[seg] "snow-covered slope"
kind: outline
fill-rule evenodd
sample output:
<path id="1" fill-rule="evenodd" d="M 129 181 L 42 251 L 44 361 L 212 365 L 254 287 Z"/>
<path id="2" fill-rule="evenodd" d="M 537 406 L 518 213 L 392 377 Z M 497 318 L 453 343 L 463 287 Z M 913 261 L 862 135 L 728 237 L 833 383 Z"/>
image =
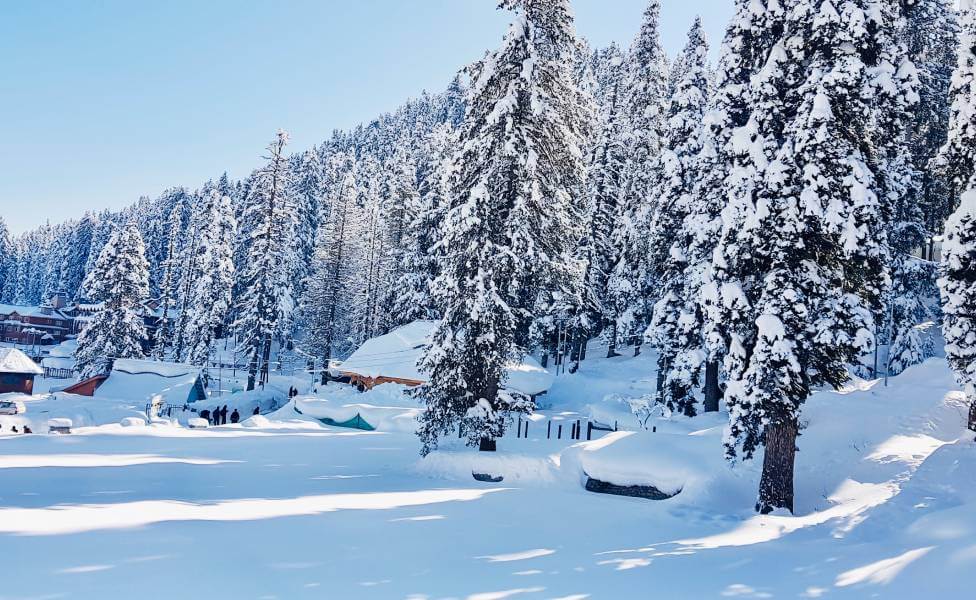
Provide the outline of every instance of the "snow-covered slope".
<path id="1" fill-rule="evenodd" d="M 173 427 L 122 427 L 119 420 L 139 413 L 135 401 L 103 414 L 106 402 L 29 399 L 27 416 L 0 417 L 1 433 L 9 433 L 10 419 L 64 416 L 80 419 L 72 436 L 0 436 L 0 542 L 11 574 L 3 592 L 13 597 L 44 597 L 70 592 L 73 598 L 111 598 L 137 587 L 151 597 L 189 596 L 307 598 L 584 598 L 660 597 L 665 598 L 953 598 L 968 595 L 976 560 L 972 542 L 976 529 L 976 446 L 964 432 L 963 401 L 943 360 L 932 360 L 884 383 L 859 381 L 845 391 L 817 393 L 806 405 L 797 461 L 797 513 L 757 516 L 752 509 L 762 459 L 731 465 L 722 458 L 723 421 L 720 415 L 647 421 L 657 432 L 638 430 L 634 419 L 626 431 L 600 434 L 591 442 L 545 439 L 545 420 L 566 423 L 628 396 L 640 396 L 653 386 L 653 355 L 604 359 L 593 353 L 576 375 L 559 375 L 549 399 L 553 407 L 534 415 L 528 440 L 508 433 L 493 456 L 451 445 L 421 461 L 411 429 L 385 425 L 376 433 L 327 427 L 314 419 L 341 410 L 417 410 L 396 386 L 381 386 L 366 395 L 333 385 L 297 399 L 310 415 L 298 416 L 291 405 L 238 425 L 202 430 Z M 586 474 L 618 483 L 650 484 L 681 493 L 664 502 L 595 494 L 583 489 Z M 498 485 L 475 482 L 470 473 L 481 469 L 506 475 Z M 238 407 L 258 397 L 233 394 L 222 400 Z"/>

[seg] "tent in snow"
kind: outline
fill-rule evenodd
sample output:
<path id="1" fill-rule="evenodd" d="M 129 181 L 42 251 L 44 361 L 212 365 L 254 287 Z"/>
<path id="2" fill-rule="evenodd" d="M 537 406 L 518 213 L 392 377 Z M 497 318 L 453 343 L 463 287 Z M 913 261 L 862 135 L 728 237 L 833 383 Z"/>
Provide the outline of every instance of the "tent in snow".
<path id="1" fill-rule="evenodd" d="M 368 340 L 349 357 L 333 368 L 344 377 L 348 377 L 351 383 L 365 390 L 384 383 L 396 383 L 412 386 L 420 385 L 427 380 L 416 365 L 422 356 L 438 323 L 437 321 L 419 320 L 400 327 L 385 335 Z M 510 364 L 505 371 L 505 388 L 521 392 L 534 397 L 545 393 L 552 385 L 553 375 L 545 369 L 532 357 L 527 355 L 520 364 Z"/>
<path id="2" fill-rule="evenodd" d="M 0 393 L 14 392 L 32 395 L 33 382 L 36 375 L 42 375 L 44 371 L 25 354 L 16 348 L 0 348 Z"/>
<path id="3" fill-rule="evenodd" d="M 139 400 L 148 403 L 179 406 L 205 399 L 206 395 L 203 385 L 201 368 L 188 364 L 132 359 L 115 359 L 112 369 L 107 375 L 98 376 L 64 388 L 64 392 L 92 396 L 98 398 L 110 398 L 134 401 Z"/>

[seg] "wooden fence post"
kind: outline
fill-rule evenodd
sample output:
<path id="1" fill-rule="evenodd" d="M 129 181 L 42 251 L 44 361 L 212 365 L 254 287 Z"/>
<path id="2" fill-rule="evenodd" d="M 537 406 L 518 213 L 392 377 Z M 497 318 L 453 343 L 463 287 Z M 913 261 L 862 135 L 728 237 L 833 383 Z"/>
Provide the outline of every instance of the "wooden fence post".
<path id="1" fill-rule="evenodd" d="M 592 438 L 592 432 L 593 428 L 592 424 L 589 420 L 587 423 L 587 441 L 590 441 Z"/>
<path id="2" fill-rule="evenodd" d="M 558 425 L 557 434 L 557 439 L 561 439 L 562 424 L 560 424 Z"/>
<path id="3" fill-rule="evenodd" d="M 547 426 L 547 439 L 551 439 L 551 427 L 552 423 L 551 420 L 549 420 Z"/>

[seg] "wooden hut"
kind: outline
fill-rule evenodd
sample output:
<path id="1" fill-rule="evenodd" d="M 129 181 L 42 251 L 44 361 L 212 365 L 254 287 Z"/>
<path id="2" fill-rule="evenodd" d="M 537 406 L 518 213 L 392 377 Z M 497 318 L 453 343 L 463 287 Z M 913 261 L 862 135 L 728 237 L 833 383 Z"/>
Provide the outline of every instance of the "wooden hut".
<path id="1" fill-rule="evenodd" d="M 0 348 L 0 393 L 6 393 L 13 392 L 31 395 L 35 376 L 43 374 L 43 369 L 31 360 L 26 354 L 15 348 Z"/>

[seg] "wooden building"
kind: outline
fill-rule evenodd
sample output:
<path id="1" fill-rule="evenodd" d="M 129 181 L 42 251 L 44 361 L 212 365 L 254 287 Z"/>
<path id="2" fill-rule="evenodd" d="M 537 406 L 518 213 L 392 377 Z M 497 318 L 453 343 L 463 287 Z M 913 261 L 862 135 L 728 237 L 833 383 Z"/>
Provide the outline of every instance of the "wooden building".
<path id="1" fill-rule="evenodd" d="M 35 376 L 43 374 L 43 370 L 26 355 L 22 352 L 14 348 L 0 348 L 0 393 L 6 393 L 13 392 L 27 394 L 32 394 Z"/>

